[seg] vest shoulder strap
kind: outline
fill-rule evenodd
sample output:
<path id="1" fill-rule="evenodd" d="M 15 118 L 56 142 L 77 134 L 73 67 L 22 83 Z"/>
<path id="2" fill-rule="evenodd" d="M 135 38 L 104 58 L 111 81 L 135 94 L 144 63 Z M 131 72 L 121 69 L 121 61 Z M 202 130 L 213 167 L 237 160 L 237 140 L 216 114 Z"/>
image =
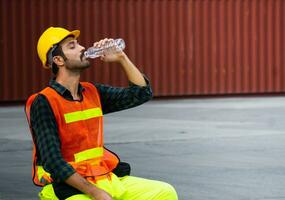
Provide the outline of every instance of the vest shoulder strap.
<path id="1" fill-rule="evenodd" d="M 91 83 L 87 82 L 80 82 L 81 85 L 85 88 L 87 88 L 93 91 L 93 92 L 97 92 L 97 88 L 95 87 L 96 86 Z"/>

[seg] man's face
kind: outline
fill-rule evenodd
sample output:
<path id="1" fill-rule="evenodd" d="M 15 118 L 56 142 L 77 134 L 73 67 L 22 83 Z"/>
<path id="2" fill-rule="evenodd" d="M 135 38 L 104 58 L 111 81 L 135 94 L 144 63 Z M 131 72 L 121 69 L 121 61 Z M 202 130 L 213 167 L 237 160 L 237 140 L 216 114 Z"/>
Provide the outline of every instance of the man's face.
<path id="1" fill-rule="evenodd" d="M 84 69 L 89 67 L 90 66 L 90 62 L 84 56 L 84 54 L 85 48 L 79 44 L 77 40 L 72 37 L 69 37 L 67 38 L 61 42 L 61 47 L 64 54 L 66 58 L 65 63 L 66 68 L 70 70 L 78 70 L 82 71 Z"/>

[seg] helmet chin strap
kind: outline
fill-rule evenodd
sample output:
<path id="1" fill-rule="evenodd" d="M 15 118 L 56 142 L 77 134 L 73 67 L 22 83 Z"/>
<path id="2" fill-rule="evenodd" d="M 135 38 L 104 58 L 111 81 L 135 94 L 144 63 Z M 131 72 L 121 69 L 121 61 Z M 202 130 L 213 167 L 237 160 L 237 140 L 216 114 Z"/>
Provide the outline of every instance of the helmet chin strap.
<path id="1" fill-rule="evenodd" d="M 58 47 L 58 45 L 54 45 L 50 50 L 48 53 L 47 58 L 47 63 L 51 66 L 53 63 L 53 54 L 54 50 Z"/>
<path id="2" fill-rule="evenodd" d="M 48 63 L 51 67 L 54 63 L 53 58 L 55 56 L 61 56 L 64 60 L 65 62 L 67 59 L 67 58 L 64 54 L 60 45 L 58 44 L 56 45 L 54 45 L 49 52 L 47 57 L 48 61 Z"/>
<path id="3" fill-rule="evenodd" d="M 53 57 L 57 56 L 61 56 L 66 62 L 67 58 L 64 54 L 63 52 L 60 44 L 57 44 L 53 46 L 50 50 L 47 56 L 48 65 L 49 67 L 52 71 L 54 75 L 56 75 L 59 69 L 57 65 L 54 63 L 53 58 Z"/>

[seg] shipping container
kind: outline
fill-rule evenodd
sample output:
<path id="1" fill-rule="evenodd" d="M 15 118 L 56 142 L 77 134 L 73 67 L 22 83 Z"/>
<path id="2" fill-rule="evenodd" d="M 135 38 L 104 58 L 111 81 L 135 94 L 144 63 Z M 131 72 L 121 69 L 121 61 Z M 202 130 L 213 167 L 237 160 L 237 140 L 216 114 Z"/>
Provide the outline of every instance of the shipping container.
<path id="1" fill-rule="evenodd" d="M 151 81 L 155 96 L 248 94 L 285 93 L 285 38 L 285 1 L 281 0 L 0 0 L 0 58 L 1 62 L 0 71 L 0 101 L 23 101 L 31 94 L 45 87 L 52 74 L 47 70 L 43 69 L 37 56 L 36 45 L 40 35 L 47 27 L 56 26 L 81 30 L 80 43 L 87 47 L 102 38 L 123 38 L 126 42 L 126 52 L 130 58 Z M 126 76 L 118 64 L 106 64 L 97 59 L 92 62 L 92 67 L 84 72 L 82 80 L 94 81 L 117 86 L 124 86 L 128 84 Z"/>

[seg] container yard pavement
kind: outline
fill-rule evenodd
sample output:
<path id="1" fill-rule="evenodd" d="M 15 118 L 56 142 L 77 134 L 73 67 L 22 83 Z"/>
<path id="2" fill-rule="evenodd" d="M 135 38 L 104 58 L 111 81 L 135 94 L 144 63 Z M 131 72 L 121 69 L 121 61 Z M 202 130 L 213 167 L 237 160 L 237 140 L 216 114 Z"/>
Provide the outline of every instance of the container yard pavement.
<path id="1" fill-rule="evenodd" d="M 198 99 L 162 100 L 153 100 L 139 107 L 105 116 L 105 141 L 108 147 L 119 154 L 122 160 L 129 162 L 132 166 L 132 175 L 161 180 L 171 183 L 177 190 L 180 200 L 281 200 L 285 200 L 285 125 L 284 121 L 285 111 L 285 97 L 248 97 L 244 98 L 220 98 Z M 31 183 L 31 141 L 22 106 L 0 108 L 0 123 L 1 127 L 0 142 L 0 175 L 1 179 L 0 186 L 0 200 L 30 200 L 37 199 L 38 188 Z"/>

